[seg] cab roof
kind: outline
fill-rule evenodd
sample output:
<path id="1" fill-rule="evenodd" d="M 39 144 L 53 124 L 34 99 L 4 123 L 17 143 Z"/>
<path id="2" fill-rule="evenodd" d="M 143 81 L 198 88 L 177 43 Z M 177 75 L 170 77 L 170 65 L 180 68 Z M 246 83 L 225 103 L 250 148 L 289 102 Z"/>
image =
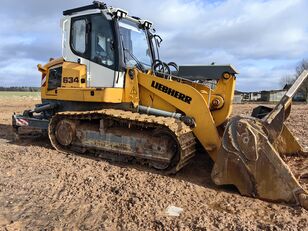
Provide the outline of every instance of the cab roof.
<path id="1" fill-rule="evenodd" d="M 76 13 L 89 10 L 93 10 L 98 9 L 102 10 L 107 9 L 107 5 L 105 3 L 97 1 L 94 1 L 93 4 L 84 6 L 82 7 L 75 8 L 64 11 L 63 14 L 64 16 L 68 16 L 73 14 Z"/>

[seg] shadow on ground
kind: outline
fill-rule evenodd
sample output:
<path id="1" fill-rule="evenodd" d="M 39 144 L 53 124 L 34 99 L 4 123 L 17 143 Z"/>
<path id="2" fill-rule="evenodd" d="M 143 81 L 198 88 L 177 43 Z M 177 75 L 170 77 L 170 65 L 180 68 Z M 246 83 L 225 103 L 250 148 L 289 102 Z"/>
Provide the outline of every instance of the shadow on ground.
<path id="1" fill-rule="evenodd" d="M 52 147 L 47 136 L 37 132 L 38 131 L 31 131 L 30 135 L 25 136 L 21 137 L 20 138 L 16 136 L 13 127 L 10 125 L 4 124 L 0 124 L 0 139 L 5 140 L 9 143 L 21 146 L 30 146 L 28 145 L 35 146 L 48 148 L 52 148 Z"/>

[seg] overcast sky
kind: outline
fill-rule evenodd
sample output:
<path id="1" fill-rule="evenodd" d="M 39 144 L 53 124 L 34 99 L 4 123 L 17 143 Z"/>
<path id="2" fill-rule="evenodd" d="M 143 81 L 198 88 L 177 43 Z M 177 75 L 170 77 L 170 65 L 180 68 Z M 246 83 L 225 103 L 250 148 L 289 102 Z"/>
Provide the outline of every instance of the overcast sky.
<path id="1" fill-rule="evenodd" d="M 132 15 L 153 21 L 157 31 L 164 39 L 161 49 L 162 56 L 165 61 L 174 61 L 180 64 L 209 64 L 213 62 L 217 64 L 231 64 L 240 72 L 237 83 L 237 89 L 245 90 L 277 89 L 281 86 L 280 79 L 284 75 L 292 74 L 297 63 L 308 56 L 308 0 L 302 0 L 192 0 L 147 0 L 132 0 L 128 1 L 108 0 L 108 5 L 125 9 Z M 60 20 L 63 10 L 88 4 L 93 1 L 81 0 L 29 0 L 25 1 L 15 0 L 2 0 L 0 10 L 0 86 L 40 86 L 40 75 L 35 67 L 39 63 L 45 64 L 50 57 L 61 57 L 61 39 Z"/>

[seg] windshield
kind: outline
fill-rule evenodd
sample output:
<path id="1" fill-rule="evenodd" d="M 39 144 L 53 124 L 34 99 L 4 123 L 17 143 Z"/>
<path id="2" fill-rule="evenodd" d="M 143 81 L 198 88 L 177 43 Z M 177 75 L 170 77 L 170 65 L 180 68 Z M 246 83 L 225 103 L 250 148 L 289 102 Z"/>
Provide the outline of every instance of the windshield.
<path id="1" fill-rule="evenodd" d="M 138 24 L 124 19 L 119 22 L 120 32 L 121 39 L 124 47 L 124 52 L 125 64 L 129 67 L 134 67 L 135 65 L 142 64 L 144 68 L 149 69 L 152 63 L 151 51 L 145 30 L 139 28 Z"/>

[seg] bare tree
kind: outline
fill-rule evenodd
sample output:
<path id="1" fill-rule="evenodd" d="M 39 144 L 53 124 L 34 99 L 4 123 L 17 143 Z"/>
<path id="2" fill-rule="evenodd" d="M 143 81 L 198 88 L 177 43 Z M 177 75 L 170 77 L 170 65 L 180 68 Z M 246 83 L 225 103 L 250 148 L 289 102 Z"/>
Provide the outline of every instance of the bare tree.
<path id="1" fill-rule="evenodd" d="M 286 75 L 282 77 L 281 78 L 280 82 L 282 87 L 285 87 L 286 85 L 290 85 L 294 83 L 295 79 L 294 76 L 290 75 Z"/>
<path id="2" fill-rule="evenodd" d="M 296 74 L 295 76 L 297 79 L 304 70 L 308 70 L 308 61 L 307 59 L 303 59 L 298 65 L 296 68 Z M 308 103 L 308 78 L 303 84 L 300 90 L 304 95 L 307 103 Z"/>

